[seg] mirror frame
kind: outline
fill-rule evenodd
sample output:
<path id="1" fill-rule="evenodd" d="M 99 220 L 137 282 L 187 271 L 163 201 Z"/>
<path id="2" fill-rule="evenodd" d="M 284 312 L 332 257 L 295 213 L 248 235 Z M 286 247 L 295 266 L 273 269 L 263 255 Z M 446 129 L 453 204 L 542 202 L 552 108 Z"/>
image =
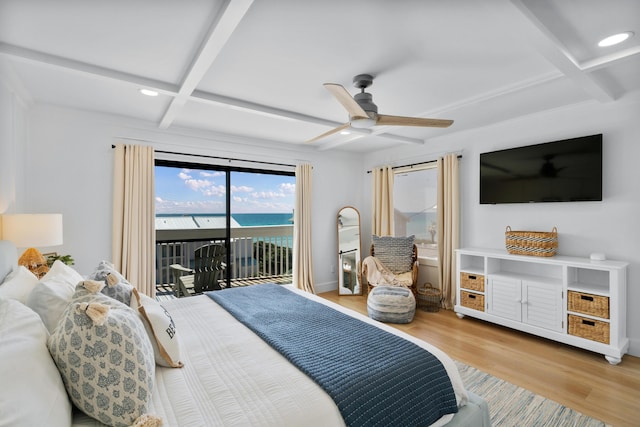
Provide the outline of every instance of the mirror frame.
<path id="1" fill-rule="evenodd" d="M 361 244 L 361 234 L 360 213 L 354 206 L 344 206 L 338 211 L 336 224 L 338 249 L 338 293 L 340 296 L 355 295 L 363 295 L 360 273 L 361 269 Z M 357 224 L 344 225 L 342 220 L 345 210 L 352 210 L 355 214 L 355 219 Z M 354 230 L 357 237 L 357 246 L 354 239 L 346 240 L 347 248 L 341 247 L 341 233 L 350 232 Z M 343 259 L 343 255 L 354 253 L 355 257 L 349 257 L 348 263 Z M 350 286 L 345 286 L 345 274 L 349 277 Z M 349 292 L 345 291 L 349 288 Z"/>

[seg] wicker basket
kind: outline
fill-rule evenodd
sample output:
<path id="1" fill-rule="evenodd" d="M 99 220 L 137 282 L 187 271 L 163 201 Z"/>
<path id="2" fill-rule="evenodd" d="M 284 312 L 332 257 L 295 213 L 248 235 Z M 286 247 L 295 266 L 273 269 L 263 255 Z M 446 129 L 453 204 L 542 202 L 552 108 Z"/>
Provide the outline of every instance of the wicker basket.
<path id="1" fill-rule="evenodd" d="M 484 276 L 480 275 L 461 272 L 460 275 L 460 286 L 465 289 L 478 291 L 480 292 L 484 292 Z"/>
<path id="2" fill-rule="evenodd" d="M 441 291 L 437 288 L 433 287 L 430 283 L 426 283 L 421 287 L 417 288 L 416 300 L 418 308 L 422 309 L 428 312 L 438 312 L 440 307 L 442 295 Z"/>
<path id="3" fill-rule="evenodd" d="M 600 296 L 574 291 L 568 291 L 568 310 L 601 318 L 608 319 L 609 317 L 609 298 L 605 296 Z"/>
<path id="4" fill-rule="evenodd" d="M 569 314 L 568 317 L 568 333 L 571 335 L 577 336 L 594 341 L 600 342 L 606 344 L 610 344 L 610 332 L 609 323 L 603 322 L 598 320 L 586 318 Z"/>
<path id="5" fill-rule="evenodd" d="M 480 311 L 484 311 L 484 295 L 471 292 L 461 291 L 460 294 L 460 305 L 476 310 Z"/>
<path id="6" fill-rule="evenodd" d="M 552 232 L 517 231 L 513 231 L 507 225 L 505 233 L 507 251 L 511 254 L 548 257 L 555 256 L 558 245 L 557 227 L 553 228 Z"/>

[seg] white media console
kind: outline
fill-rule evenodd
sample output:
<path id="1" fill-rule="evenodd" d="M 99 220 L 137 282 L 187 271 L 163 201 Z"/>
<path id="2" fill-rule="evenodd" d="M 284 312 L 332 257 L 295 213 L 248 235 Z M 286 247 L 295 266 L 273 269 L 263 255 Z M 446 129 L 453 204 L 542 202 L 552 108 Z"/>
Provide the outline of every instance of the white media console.
<path id="1" fill-rule="evenodd" d="M 627 263 L 616 261 L 593 261 L 587 258 L 568 257 L 564 256 L 544 257 L 512 255 L 503 250 L 467 248 L 457 250 L 457 301 L 454 309 L 460 319 L 466 315 L 603 354 L 610 364 L 618 364 L 630 346 L 626 331 L 626 275 Z"/>

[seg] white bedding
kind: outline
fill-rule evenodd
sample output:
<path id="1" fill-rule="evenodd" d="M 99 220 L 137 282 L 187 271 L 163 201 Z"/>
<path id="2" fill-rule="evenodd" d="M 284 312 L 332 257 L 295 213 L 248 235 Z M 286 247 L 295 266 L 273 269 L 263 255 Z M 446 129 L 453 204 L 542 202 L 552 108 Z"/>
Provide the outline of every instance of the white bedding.
<path id="1" fill-rule="evenodd" d="M 247 328 L 236 320 L 206 295 L 162 302 L 174 319 L 182 350 L 183 368 L 156 367 L 156 383 L 150 413 L 162 418 L 165 426 L 330 426 L 342 426 L 344 423 L 334 402 L 322 389 Z M 466 404 L 467 395 L 454 362 L 441 351 L 422 341 L 316 296 L 290 287 L 287 288 L 405 338 L 430 351 L 442 361 L 451 378 L 459 405 Z M 73 426 L 96 426 L 101 424 L 82 414 L 76 414 Z M 435 425 L 441 425 L 449 421 L 453 415 L 446 415 Z"/>

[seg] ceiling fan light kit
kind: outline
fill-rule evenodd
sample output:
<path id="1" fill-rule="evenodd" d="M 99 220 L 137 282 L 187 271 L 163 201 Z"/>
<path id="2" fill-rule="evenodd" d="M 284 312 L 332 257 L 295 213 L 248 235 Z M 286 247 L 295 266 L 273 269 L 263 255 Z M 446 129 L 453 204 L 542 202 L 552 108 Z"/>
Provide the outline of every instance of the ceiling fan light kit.
<path id="1" fill-rule="evenodd" d="M 377 121 L 375 118 L 367 117 L 369 118 L 361 118 L 357 117 L 359 118 L 353 118 L 350 122 L 351 127 L 356 128 L 370 128 L 376 125 Z"/>
<path id="2" fill-rule="evenodd" d="M 325 83 L 324 86 L 342 105 L 347 111 L 349 115 L 349 121 L 342 125 L 307 141 L 308 142 L 313 142 L 336 133 L 343 131 L 349 127 L 357 129 L 367 129 L 377 125 L 386 126 L 407 126 L 430 127 L 438 127 L 442 128 L 449 127 L 454 120 L 435 119 L 416 117 L 393 116 L 378 114 L 378 107 L 373 101 L 373 95 L 364 90 L 373 84 L 373 76 L 369 74 L 358 74 L 353 79 L 354 86 L 361 91 L 353 96 L 341 85 L 334 83 Z"/>

